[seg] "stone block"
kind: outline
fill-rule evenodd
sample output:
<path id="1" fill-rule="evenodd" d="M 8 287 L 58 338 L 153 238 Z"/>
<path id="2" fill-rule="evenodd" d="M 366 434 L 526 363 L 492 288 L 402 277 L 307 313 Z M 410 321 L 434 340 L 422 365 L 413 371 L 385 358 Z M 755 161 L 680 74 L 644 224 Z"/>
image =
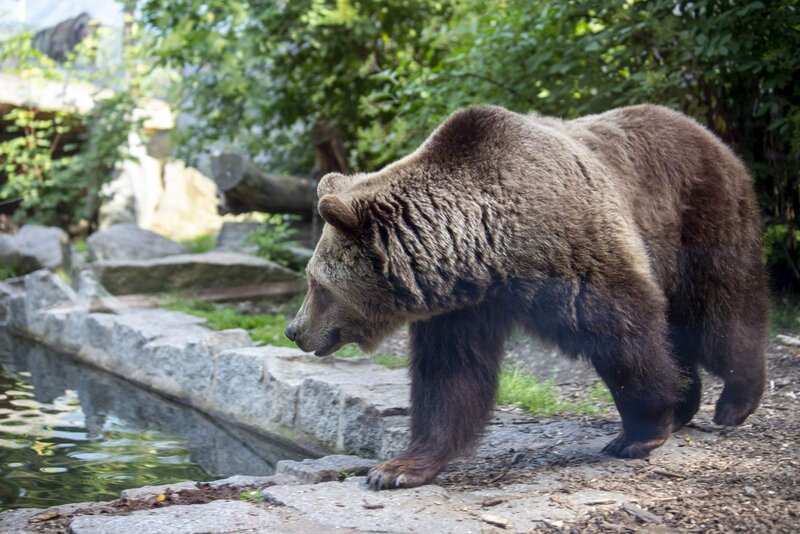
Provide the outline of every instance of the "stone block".
<path id="1" fill-rule="evenodd" d="M 264 422 L 268 419 L 270 411 L 270 397 L 272 392 L 267 386 L 264 379 L 264 360 L 268 351 L 264 348 L 253 347 L 249 348 L 226 351 L 219 353 L 215 360 L 215 371 L 211 395 L 211 401 L 217 409 L 233 415 L 241 420 L 252 422 Z"/>
<path id="2" fill-rule="evenodd" d="M 316 459 L 307 459 L 300 461 L 285 460 L 279 461 L 276 467 L 276 475 L 285 475 L 293 477 L 301 484 L 314 484 L 331 481 L 339 481 L 351 476 L 363 476 L 378 462 L 374 460 L 365 459 L 357 456 L 345 455 L 331 455 Z"/>

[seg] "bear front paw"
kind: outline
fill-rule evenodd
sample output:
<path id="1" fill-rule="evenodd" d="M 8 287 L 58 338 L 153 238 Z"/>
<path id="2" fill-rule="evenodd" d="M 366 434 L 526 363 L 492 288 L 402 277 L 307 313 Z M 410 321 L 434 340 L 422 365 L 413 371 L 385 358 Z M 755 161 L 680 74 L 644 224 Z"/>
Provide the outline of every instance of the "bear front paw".
<path id="1" fill-rule="evenodd" d="M 645 458 L 649 456 L 650 451 L 662 445 L 666 440 L 666 438 L 659 438 L 642 441 L 636 441 L 627 437 L 624 433 L 620 433 L 617 437 L 610 442 L 604 447 L 603 452 L 615 457 L 622 458 L 636 459 Z"/>
<path id="2" fill-rule="evenodd" d="M 424 468 L 419 465 L 425 463 L 410 459 L 400 459 L 396 458 L 377 465 L 369 471 L 366 481 L 369 487 L 374 490 L 402 488 L 409 488 L 423 485 L 432 482 L 437 476 L 439 469 L 431 467 Z"/>

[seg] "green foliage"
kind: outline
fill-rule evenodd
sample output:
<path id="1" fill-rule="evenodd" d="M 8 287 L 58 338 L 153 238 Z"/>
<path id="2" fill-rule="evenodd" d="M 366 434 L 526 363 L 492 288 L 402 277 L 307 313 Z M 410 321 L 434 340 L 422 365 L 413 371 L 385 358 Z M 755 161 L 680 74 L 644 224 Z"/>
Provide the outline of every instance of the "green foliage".
<path id="1" fill-rule="evenodd" d="M 292 240 L 296 232 L 289 225 L 288 221 L 279 215 L 268 216 L 259 228 L 252 231 L 246 236 L 245 241 L 257 247 L 256 255 L 301 272 L 305 267 L 305 263 L 300 262 L 290 247 L 296 243 Z"/>
<path id="2" fill-rule="evenodd" d="M 216 245 L 216 236 L 211 234 L 204 234 L 182 241 L 181 244 L 191 253 L 201 253 L 210 251 L 214 249 Z"/>
<path id="3" fill-rule="evenodd" d="M 21 276 L 21 274 L 15 267 L 6 265 L 0 265 L 0 281 L 1 281 Z"/>
<path id="4" fill-rule="evenodd" d="M 5 133 L 0 143 L 0 199 L 21 198 L 26 220 L 68 229 L 82 220 L 87 221 L 90 230 L 95 227 L 101 199 L 100 189 L 113 178 L 116 165 L 128 156 L 125 149 L 130 133 L 139 122 L 133 118 L 134 99 L 128 92 L 120 91 L 108 96 L 96 96 L 96 106 L 87 113 L 15 108 L 2 117 Z M 49 58 L 31 46 L 32 34 L 23 33 L 4 42 L 0 52 L 0 61 L 13 61 L 17 66 L 11 71 L 24 77 L 58 79 L 78 71 L 84 61 L 91 57 L 97 46 L 96 40 L 89 38 L 77 48 L 65 65 L 58 66 Z"/>
<path id="5" fill-rule="evenodd" d="M 265 147 L 278 147 L 268 153 L 274 170 L 307 173 L 311 163 L 307 134 L 316 121 L 331 121 L 340 128 L 346 140 L 353 141 L 360 128 L 368 128 L 378 115 L 382 123 L 391 120 L 392 111 L 372 110 L 365 114 L 363 96 L 379 90 L 384 81 L 376 75 L 401 63 L 401 58 L 430 52 L 417 44 L 438 31 L 450 12 L 450 1 L 400 0 L 360 0 L 270 2 L 263 0 L 140 0 L 134 3 L 153 39 L 151 49 L 158 64 L 184 70 L 184 80 L 176 90 L 176 100 L 199 119 L 181 153 L 187 158 L 205 149 L 209 141 L 222 139 L 252 155 L 261 154 Z M 287 154 L 301 156 L 292 160 Z"/>
<path id="6" fill-rule="evenodd" d="M 773 335 L 783 333 L 797 334 L 800 330 L 800 300 L 795 296 L 785 296 L 780 298 L 773 300 L 770 313 L 771 325 L 771 332 Z"/>
<path id="7" fill-rule="evenodd" d="M 368 355 L 369 359 L 374 363 L 389 368 L 403 368 L 408 366 L 408 358 L 404 356 L 388 355 L 376 354 L 374 355 Z"/>
<path id="8" fill-rule="evenodd" d="M 468 0 L 461 2 L 426 0 L 302 0 L 291 2 L 268 2 L 264 0 L 138 0 L 137 5 L 151 34 L 154 59 L 162 65 L 187 69 L 187 76 L 175 90 L 178 103 L 199 118 L 185 152 L 198 153 L 212 140 L 223 139 L 247 153 L 263 157 L 277 171 L 307 172 L 310 165 L 309 128 L 319 120 L 338 124 L 356 170 L 372 170 L 413 149 L 447 115 L 461 106 L 490 102 L 522 112 L 534 111 L 568 118 L 628 104 L 655 102 L 681 109 L 712 128 L 744 157 L 753 171 L 769 225 L 787 228 L 766 252 L 780 283 L 791 278 L 800 284 L 800 251 L 797 235 L 800 206 L 800 84 L 796 83 L 800 66 L 800 13 L 795 2 L 773 1 L 740 2 L 704 0 L 688 3 L 665 0 L 614 2 L 579 0 L 564 2 L 509 0 Z"/>

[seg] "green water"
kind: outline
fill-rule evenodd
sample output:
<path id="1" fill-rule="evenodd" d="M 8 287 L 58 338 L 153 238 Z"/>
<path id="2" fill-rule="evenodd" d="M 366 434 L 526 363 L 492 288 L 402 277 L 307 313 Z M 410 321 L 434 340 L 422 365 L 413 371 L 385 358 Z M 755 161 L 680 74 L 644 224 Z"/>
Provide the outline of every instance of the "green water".
<path id="1" fill-rule="evenodd" d="M 111 500 L 118 498 L 121 490 L 138 486 L 165 484 L 188 480 L 202 481 L 236 474 L 271 475 L 278 460 L 308 457 L 305 452 L 254 435 L 137 387 L 101 371 L 79 365 L 67 356 L 50 352 L 41 347 L 0 335 L 0 510 L 25 507 L 45 507 L 72 502 Z"/>
<path id="2" fill-rule="evenodd" d="M 209 474 L 190 459 L 184 438 L 153 430 L 139 431 L 113 415 L 107 417 L 100 428 L 89 430 L 76 391 L 68 389 L 50 402 L 40 402 L 34 399 L 34 387 L 29 381 L 30 373 L 25 371 L 14 372 L 0 365 L 0 508 L 43 507 L 69 502 L 115 499 L 122 489 L 144 485 L 169 483 L 186 480 L 209 480 Z"/>

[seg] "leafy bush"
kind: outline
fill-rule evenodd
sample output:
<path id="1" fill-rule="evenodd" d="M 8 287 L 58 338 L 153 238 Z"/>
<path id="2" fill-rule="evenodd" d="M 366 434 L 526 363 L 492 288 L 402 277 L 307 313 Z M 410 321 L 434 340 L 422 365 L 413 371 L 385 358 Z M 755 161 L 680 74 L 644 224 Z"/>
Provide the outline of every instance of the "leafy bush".
<path id="1" fill-rule="evenodd" d="M 139 0 L 136 4 L 153 39 L 153 58 L 162 65 L 184 68 L 189 73 L 177 89 L 179 105 L 199 118 L 185 153 L 196 153 L 221 137 L 246 152 L 272 162 L 275 171 L 306 172 L 310 166 L 309 129 L 319 119 L 339 125 L 356 170 L 373 170 L 414 148 L 447 114 L 464 105 L 489 102 L 522 112 L 534 111 L 568 118 L 628 104 L 654 102 L 682 110 L 709 126 L 744 157 L 754 173 L 768 225 L 787 228 L 768 248 L 768 258 L 781 283 L 800 285 L 800 248 L 797 237 L 800 201 L 800 85 L 796 82 L 800 66 L 800 12 L 794 2 L 776 0 L 745 2 L 699 0 L 690 3 L 671 0 L 627 1 L 468 0 L 463 2 L 426 0 L 365 0 L 266 2 L 259 0 Z"/>
<path id="2" fill-rule="evenodd" d="M 301 272 L 306 266 L 291 249 L 296 243 L 293 239 L 296 233 L 290 226 L 286 219 L 278 215 L 271 215 L 262 220 L 262 225 L 248 234 L 244 240 L 256 247 L 256 255 Z"/>
<path id="3" fill-rule="evenodd" d="M 0 122 L 5 134 L 0 141 L 0 199 L 22 198 L 23 219 L 49 225 L 56 225 L 69 230 L 77 230 L 81 220 L 86 223 L 81 232 L 96 229 L 102 187 L 113 178 L 117 164 L 129 156 L 126 149 L 129 135 L 141 122 L 132 115 L 136 104 L 130 91 L 121 90 L 109 95 L 98 90 L 93 109 L 87 113 L 16 108 L 5 114 Z M 98 40 L 90 36 L 68 55 L 68 60 L 60 65 L 32 46 L 33 34 L 24 32 L 4 41 L 0 51 L 0 61 L 16 65 L 6 70 L 25 78 L 77 81 L 84 81 L 105 75 L 84 68 L 97 52 Z"/>
<path id="4" fill-rule="evenodd" d="M 216 245 L 216 236 L 211 234 L 204 234 L 182 241 L 182 245 L 191 253 L 201 253 L 210 251 L 214 249 Z"/>

